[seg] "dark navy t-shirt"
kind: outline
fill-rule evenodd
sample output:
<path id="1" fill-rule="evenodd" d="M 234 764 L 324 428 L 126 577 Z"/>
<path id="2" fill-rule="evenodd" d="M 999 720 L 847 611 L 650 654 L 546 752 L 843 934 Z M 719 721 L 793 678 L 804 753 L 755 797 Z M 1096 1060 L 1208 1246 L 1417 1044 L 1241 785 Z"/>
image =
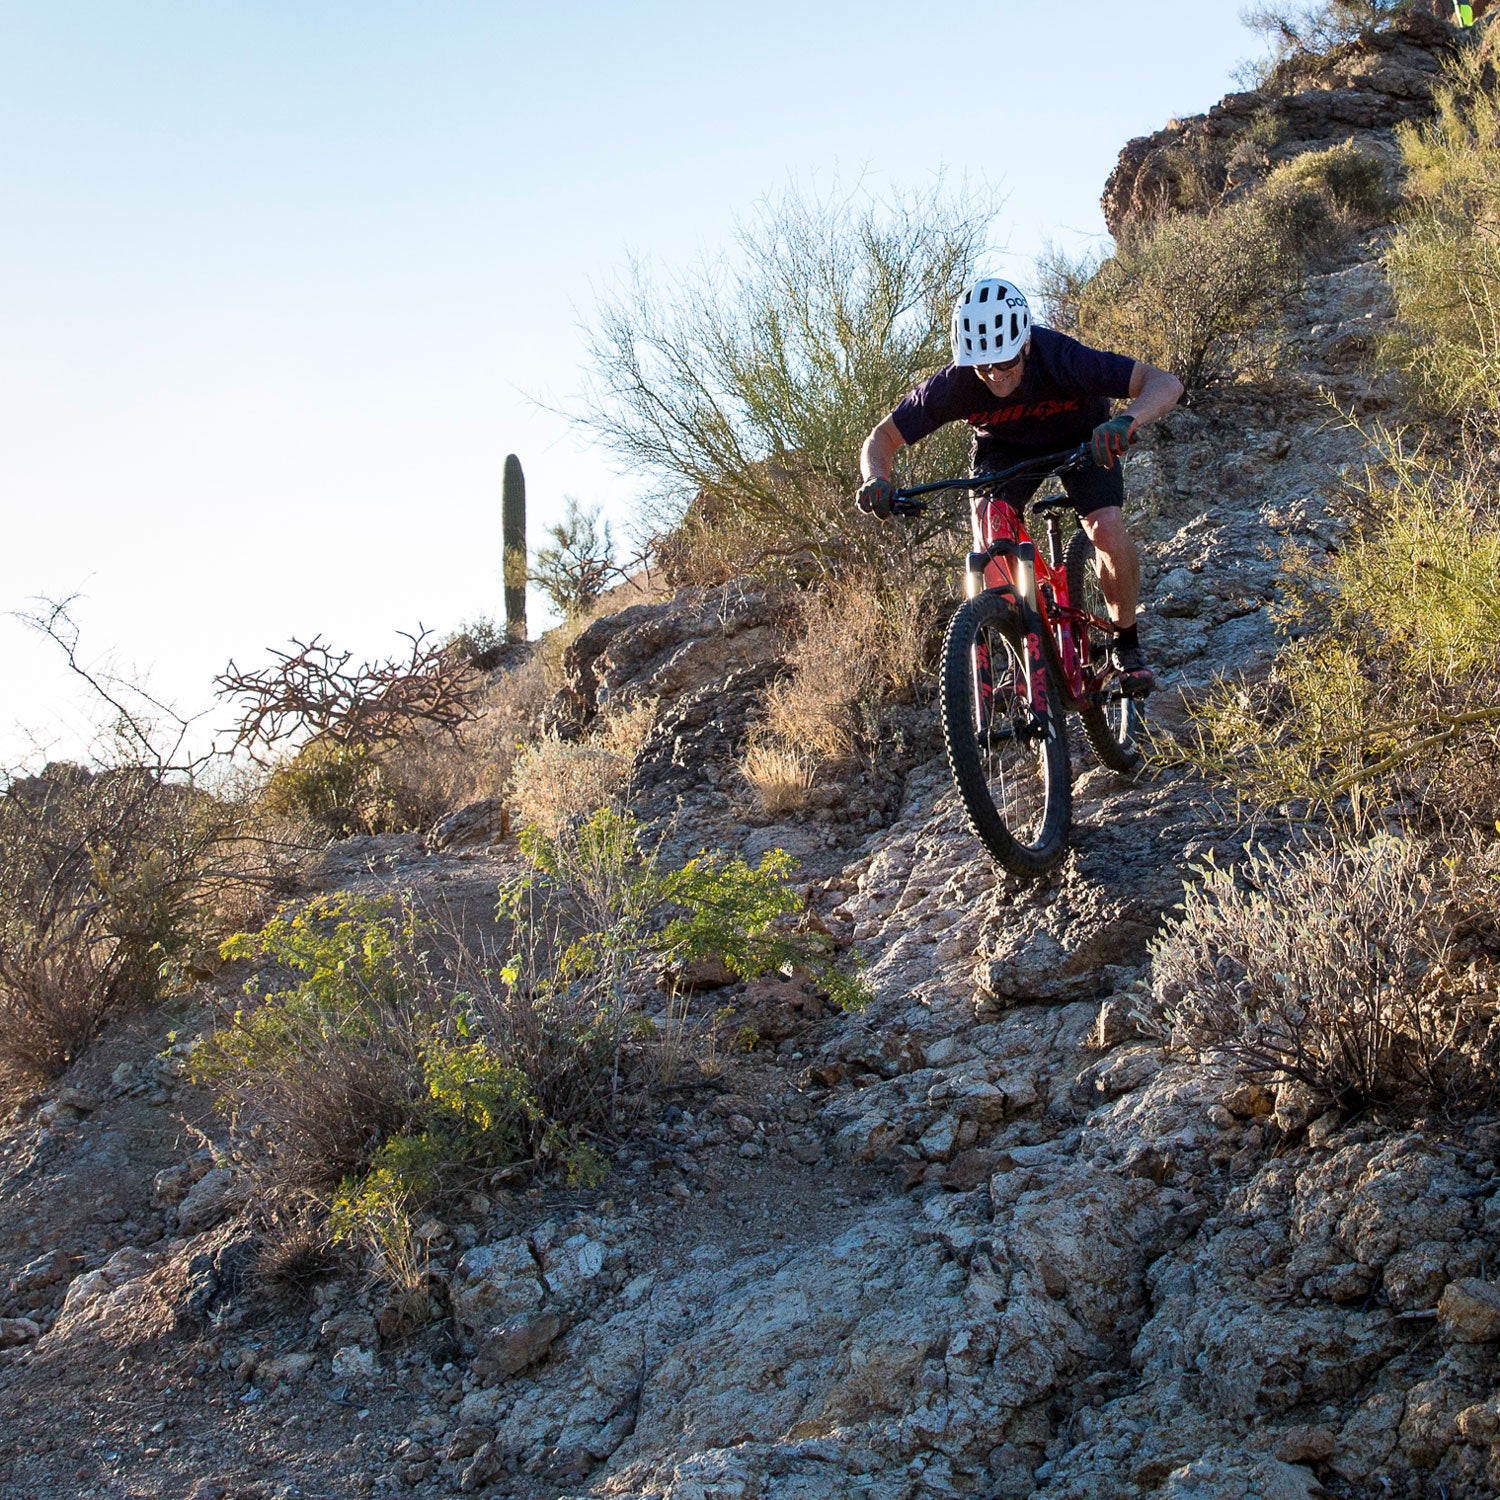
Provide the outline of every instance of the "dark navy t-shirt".
<path id="1" fill-rule="evenodd" d="M 975 429 L 973 468 L 977 474 L 1001 467 L 1017 453 L 1022 457 L 1065 449 L 1086 440 L 1096 426 L 1109 418 L 1109 399 L 1128 397 L 1134 359 L 1094 349 L 1055 331 L 1034 325 L 1023 377 L 1014 395 L 1003 399 L 994 395 L 970 367 L 944 366 L 905 397 L 890 415 L 907 444 L 916 442 L 951 421 L 966 421 Z"/>

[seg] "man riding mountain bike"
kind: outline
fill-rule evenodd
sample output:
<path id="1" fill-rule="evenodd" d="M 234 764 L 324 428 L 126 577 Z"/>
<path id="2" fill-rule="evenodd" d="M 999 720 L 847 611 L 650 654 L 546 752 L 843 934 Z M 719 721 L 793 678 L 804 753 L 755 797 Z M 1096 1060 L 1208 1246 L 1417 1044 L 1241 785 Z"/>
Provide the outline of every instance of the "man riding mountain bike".
<path id="1" fill-rule="evenodd" d="M 975 281 L 954 306 L 951 329 L 952 361 L 908 393 L 870 433 L 861 451 L 862 484 L 855 501 L 860 510 L 888 519 L 895 488 L 889 476 L 896 453 L 952 421 L 966 421 L 974 428 L 973 473 L 987 473 L 1089 441 L 1095 466 L 1062 474 L 1062 483 L 1098 556 L 1100 583 L 1116 633 L 1111 650 L 1122 693 L 1132 697 L 1151 692 L 1155 678 L 1140 649 L 1136 619 L 1140 577 L 1138 552 L 1123 519 L 1123 457 L 1137 428 L 1160 419 L 1176 405 L 1185 389 L 1174 375 L 1132 358 L 1094 349 L 1032 322 L 1026 298 L 1012 283 L 988 276 Z M 998 494 L 1020 507 L 1035 492 L 1042 479 L 1024 477 L 1002 486 Z M 1111 399 L 1128 399 L 1128 406 L 1111 418 Z"/>

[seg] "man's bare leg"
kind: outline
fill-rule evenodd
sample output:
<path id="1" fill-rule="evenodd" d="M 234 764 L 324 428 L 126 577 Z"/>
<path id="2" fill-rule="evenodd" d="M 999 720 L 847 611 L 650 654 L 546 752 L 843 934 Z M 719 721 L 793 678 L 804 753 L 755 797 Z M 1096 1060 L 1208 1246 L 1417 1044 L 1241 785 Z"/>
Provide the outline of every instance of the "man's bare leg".
<path id="1" fill-rule="evenodd" d="M 1135 624 L 1140 584 L 1140 567 L 1137 547 L 1126 526 L 1122 509 L 1117 506 L 1107 506 L 1081 517 L 1083 528 L 1096 549 L 1102 588 L 1112 622 L 1125 629 Z"/>

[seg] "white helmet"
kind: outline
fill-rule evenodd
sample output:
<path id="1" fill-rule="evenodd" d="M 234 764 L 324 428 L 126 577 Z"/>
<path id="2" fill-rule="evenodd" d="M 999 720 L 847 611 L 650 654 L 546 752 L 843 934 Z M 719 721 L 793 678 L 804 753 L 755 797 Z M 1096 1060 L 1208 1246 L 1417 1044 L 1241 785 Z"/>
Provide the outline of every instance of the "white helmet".
<path id="1" fill-rule="evenodd" d="M 1004 363 L 1019 354 L 1030 335 L 1031 317 L 1026 297 L 1012 284 L 999 278 L 985 277 L 975 281 L 954 304 L 951 328 L 952 361 L 960 367 Z"/>

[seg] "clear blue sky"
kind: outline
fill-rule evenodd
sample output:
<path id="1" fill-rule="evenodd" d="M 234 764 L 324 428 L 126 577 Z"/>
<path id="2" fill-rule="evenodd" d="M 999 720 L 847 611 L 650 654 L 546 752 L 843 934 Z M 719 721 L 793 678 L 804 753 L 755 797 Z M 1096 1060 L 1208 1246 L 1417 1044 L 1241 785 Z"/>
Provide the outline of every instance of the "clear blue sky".
<path id="1" fill-rule="evenodd" d="M 568 398 L 579 385 L 580 320 L 631 251 L 667 269 L 725 245 L 735 218 L 790 181 L 923 185 L 941 168 L 1002 190 L 997 265 L 1024 281 L 1041 242 L 1102 235 L 1098 194 L 1123 141 L 1215 102 L 1254 43 L 1229 6 L 1165 0 L 993 3 L 957 10 L 862 0 L 537 5 L 455 0 L 142 3 L 138 0 L 0 0 L 0 611 L 25 607 L 28 596 L 80 593 L 86 655 L 109 654 L 186 708 L 202 708 L 227 657 L 258 663 L 266 646 L 315 631 L 371 654 L 419 621 L 442 629 L 499 606 L 499 471 L 508 451 L 527 467 L 533 536 L 571 493 L 627 517 L 637 485 L 530 397 Z M 24 753 L 18 723 L 58 751 L 77 752 L 77 716 L 53 658 L 14 621 L 0 618 L 0 764 Z"/>

